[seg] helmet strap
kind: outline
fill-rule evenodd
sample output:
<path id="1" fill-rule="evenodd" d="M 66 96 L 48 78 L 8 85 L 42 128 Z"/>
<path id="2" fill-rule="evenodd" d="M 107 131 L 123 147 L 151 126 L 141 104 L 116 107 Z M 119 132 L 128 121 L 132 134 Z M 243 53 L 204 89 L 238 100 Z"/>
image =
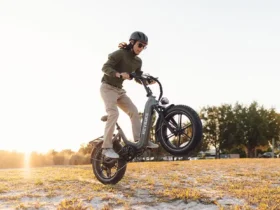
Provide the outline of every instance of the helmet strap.
<path id="1" fill-rule="evenodd" d="M 135 40 L 134 39 L 132 44 L 132 42 L 129 43 L 131 51 L 132 51 L 135 56 L 136 54 L 134 51 L 134 45 L 135 45 L 137 41 Z"/>

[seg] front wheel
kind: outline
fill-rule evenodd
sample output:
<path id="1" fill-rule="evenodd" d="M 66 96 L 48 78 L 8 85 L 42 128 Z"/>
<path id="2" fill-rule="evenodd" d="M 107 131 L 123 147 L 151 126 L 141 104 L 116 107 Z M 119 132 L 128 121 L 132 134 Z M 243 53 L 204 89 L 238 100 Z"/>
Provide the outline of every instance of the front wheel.
<path id="1" fill-rule="evenodd" d="M 202 137 L 202 124 L 200 119 L 197 113 L 191 108 L 187 106 L 183 105 L 177 105 L 165 111 L 164 118 L 159 118 L 157 123 L 156 130 L 156 137 L 166 151 L 175 156 L 182 156 L 186 155 L 190 152 L 196 148 L 201 141 Z"/>
<path id="2" fill-rule="evenodd" d="M 92 152 L 92 166 L 95 177 L 102 183 L 105 184 L 115 184 L 119 182 L 123 177 L 125 173 L 127 164 L 125 160 L 120 157 L 119 159 L 114 159 L 108 158 L 103 155 L 102 154 L 102 142 L 95 146 L 95 147 Z M 122 147 L 120 143 L 118 142 L 114 142 L 113 146 L 114 150 L 118 153 L 121 151 Z"/>

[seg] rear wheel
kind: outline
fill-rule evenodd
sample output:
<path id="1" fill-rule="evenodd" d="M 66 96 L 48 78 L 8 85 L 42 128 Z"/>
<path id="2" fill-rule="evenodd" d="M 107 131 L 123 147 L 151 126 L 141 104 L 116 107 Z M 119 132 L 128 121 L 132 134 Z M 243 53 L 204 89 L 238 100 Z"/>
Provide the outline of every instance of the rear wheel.
<path id="1" fill-rule="evenodd" d="M 105 184 L 115 184 L 119 182 L 123 177 L 125 173 L 126 169 L 126 161 L 121 158 L 121 157 L 118 159 L 114 159 L 108 158 L 103 155 L 102 154 L 102 142 L 101 142 L 93 149 L 92 154 L 92 166 L 95 177 L 102 183 Z M 122 148 L 121 144 L 118 142 L 114 142 L 113 148 L 118 154 Z"/>
<path id="2" fill-rule="evenodd" d="M 179 156 L 186 155 L 194 149 L 200 142 L 202 138 L 202 124 L 200 119 L 197 113 L 191 108 L 187 106 L 183 105 L 176 105 L 166 111 L 164 119 L 169 124 L 170 128 L 165 124 L 163 119 L 159 118 L 156 128 L 156 135 L 157 139 L 161 144 L 164 149 L 171 154 L 175 156 Z"/>

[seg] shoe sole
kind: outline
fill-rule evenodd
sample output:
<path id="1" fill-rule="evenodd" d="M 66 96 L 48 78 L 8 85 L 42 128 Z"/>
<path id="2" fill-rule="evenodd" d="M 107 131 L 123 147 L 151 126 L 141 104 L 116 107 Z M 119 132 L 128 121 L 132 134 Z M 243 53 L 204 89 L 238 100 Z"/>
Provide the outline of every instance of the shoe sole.
<path id="1" fill-rule="evenodd" d="M 117 159 L 120 157 L 111 157 L 104 154 L 101 155 L 104 155 L 106 158 Z"/>
<path id="2" fill-rule="evenodd" d="M 104 155 L 106 158 L 117 159 L 120 157 L 111 157 Z"/>

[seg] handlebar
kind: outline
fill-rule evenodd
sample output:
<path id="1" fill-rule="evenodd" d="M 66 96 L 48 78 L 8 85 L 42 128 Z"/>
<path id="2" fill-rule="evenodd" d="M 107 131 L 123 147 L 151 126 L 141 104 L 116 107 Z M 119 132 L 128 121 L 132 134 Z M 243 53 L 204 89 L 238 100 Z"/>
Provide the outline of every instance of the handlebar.
<path id="1" fill-rule="evenodd" d="M 159 86 L 160 90 L 160 95 L 158 99 L 158 101 L 161 99 L 163 92 L 161 83 L 158 80 L 158 78 L 156 78 L 150 75 L 138 75 L 135 73 L 131 73 L 129 74 L 131 79 L 136 78 L 134 79 L 139 79 L 142 83 L 143 84 L 148 96 L 152 95 L 152 93 L 149 87 L 147 87 L 146 80 L 149 84 L 150 83 L 153 81 L 157 82 Z"/>

